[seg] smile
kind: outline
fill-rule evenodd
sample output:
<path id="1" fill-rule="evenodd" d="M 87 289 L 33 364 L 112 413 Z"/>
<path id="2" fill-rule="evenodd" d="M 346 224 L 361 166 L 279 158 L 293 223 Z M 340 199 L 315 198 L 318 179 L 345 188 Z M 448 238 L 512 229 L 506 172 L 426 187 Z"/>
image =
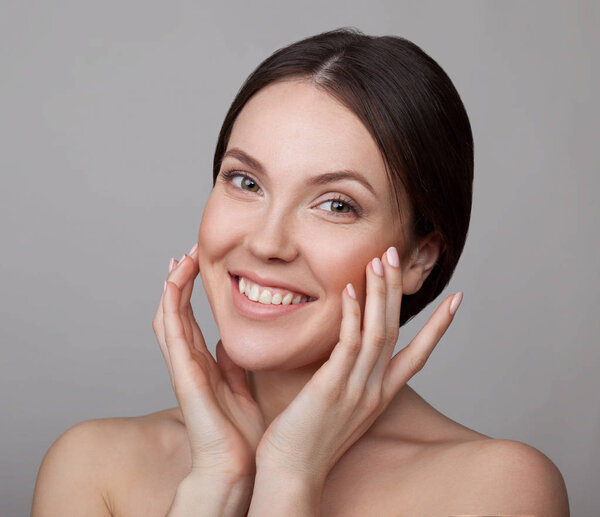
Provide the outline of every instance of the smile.
<path id="1" fill-rule="evenodd" d="M 263 304 L 282 305 L 296 304 L 315 301 L 314 298 L 290 291 L 282 289 L 262 286 L 244 277 L 240 276 L 238 279 L 238 286 L 240 293 L 246 296 L 249 300 Z"/>
<path id="2" fill-rule="evenodd" d="M 296 311 L 302 308 L 311 306 L 314 299 L 309 299 L 307 296 L 282 289 L 270 287 L 263 287 L 242 277 L 240 277 L 230 274 L 231 284 L 231 291 L 234 305 L 240 313 L 252 319 L 261 320 L 266 320 L 276 318 Z"/>

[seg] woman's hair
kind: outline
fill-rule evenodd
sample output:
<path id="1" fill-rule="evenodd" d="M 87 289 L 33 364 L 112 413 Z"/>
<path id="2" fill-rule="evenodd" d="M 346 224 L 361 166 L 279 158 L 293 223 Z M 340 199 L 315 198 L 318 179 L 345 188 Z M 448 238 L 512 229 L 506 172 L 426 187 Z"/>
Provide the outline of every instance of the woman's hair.
<path id="1" fill-rule="evenodd" d="M 465 108 L 451 80 L 438 64 L 415 44 L 401 37 L 367 35 L 352 27 L 328 31 L 299 41 L 278 50 L 266 59 L 253 71 L 240 88 L 224 120 L 215 150 L 213 166 L 213 185 L 217 178 L 235 120 L 249 99 L 263 87 L 281 80 L 307 80 L 339 101 L 359 118 L 377 143 L 383 158 L 391 188 L 394 214 L 401 221 L 406 241 L 405 258 L 413 252 L 420 239 L 435 231 L 441 238 L 441 254 L 430 273 L 417 293 L 403 296 L 400 319 L 400 327 L 434 300 L 449 282 L 464 246 L 469 225 L 472 199 L 473 167 L 473 144 L 471 128 Z"/>

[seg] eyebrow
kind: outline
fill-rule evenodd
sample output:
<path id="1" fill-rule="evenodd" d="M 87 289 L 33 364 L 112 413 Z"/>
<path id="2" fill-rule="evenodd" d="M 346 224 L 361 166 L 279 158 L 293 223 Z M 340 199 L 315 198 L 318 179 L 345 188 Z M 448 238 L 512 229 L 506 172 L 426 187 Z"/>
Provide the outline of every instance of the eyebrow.
<path id="1" fill-rule="evenodd" d="M 376 197 L 375 190 L 365 177 L 361 174 L 351 169 L 343 169 L 345 170 L 332 171 L 321 174 L 310 178 L 307 183 L 310 185 L 324 185 L 329 183 L 348 179 L 357 181 L 365 187 Z M 223 159 L 229 156 L 235 158 L 261 173 L 265 174 L 265 169 L 259 161 L 242 150 L 238 148 L 231 148 L 224 154 Z"/>

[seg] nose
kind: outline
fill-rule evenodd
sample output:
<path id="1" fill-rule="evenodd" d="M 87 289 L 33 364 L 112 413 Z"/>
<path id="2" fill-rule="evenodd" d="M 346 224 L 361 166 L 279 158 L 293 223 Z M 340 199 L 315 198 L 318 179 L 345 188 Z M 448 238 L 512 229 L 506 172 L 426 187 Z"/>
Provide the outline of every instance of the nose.
<path id="1" fill-rule="evenodd" d="M 291 262 L 298 255 L 298 244 L 292 215 L 286 212 L 286 208 L 271 205 L 250 221 L 246 221 L 248 230 L 246 237 L 246 248 L 254 255 L 264 261 L 279 259 L 285 262 Z"/>

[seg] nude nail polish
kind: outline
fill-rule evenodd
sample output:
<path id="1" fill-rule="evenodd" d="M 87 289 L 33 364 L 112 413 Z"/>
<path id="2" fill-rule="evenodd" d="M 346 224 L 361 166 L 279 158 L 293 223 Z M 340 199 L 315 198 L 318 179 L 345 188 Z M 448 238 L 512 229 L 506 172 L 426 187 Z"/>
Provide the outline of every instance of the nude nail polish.
<path id="1" fill-rule="evenodd" d="M 449 310 L 450 314 L 453 315 L 455 314 L 461 303 L 463 296 L 463 292 L 458 292 L 460 293 L 455 294 L 452 300 Z"/>
<path id="2" fill-rule="evenodd" d="M 384 275 L 383 266 L 380 259 L 376 256 L 372 261 L 372 267 L 374 271 L 378 276 L 382 276 Z"/>

